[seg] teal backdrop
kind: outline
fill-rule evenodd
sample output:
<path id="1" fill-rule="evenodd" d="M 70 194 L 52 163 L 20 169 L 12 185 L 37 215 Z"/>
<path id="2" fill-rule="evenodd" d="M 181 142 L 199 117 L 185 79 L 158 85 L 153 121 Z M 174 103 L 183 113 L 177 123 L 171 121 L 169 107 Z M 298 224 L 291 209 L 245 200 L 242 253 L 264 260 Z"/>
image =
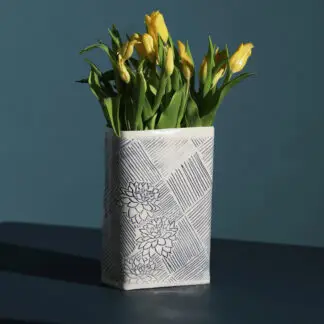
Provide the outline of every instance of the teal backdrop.
<path id="1" fill-rule="evenodd" d="M 97 0 L 87 1 L 1 0 L 0 7 L 1 77 L 0 84 L 0 221 L 38 223 L 92 227 L 99 227 L 101 223 L 104 166 L 103 158 L 104 121 L 99 105 L 86 86 L 73 83 L 77 79 L 87 75 L 88 67 L 78 53 L 80 49 L 100 39 L 108 41 L 107 28 L 115 22 L 122 32 L 144 31 L 144 14 L 156 9 L 162 10 L 174 39 L 189 40 L 193 54 L 198 64 L 207 48 L 208 33 L 220 47 L 227 43 L 232 52 L 240 43 L 250 41 L 256 44 L 246 70 L 259 74 L 257 78 L 245 81 L 226 97 L 216 118 L 214 203 L 212 232 L 214 237 L 304 245 L 324 246 L 324 157 L 323 56 L 324 0 L 284 0 L 262 1 L 257 0 L 179 1 L 117 1 Z M 109 67 L 106 57 L 101 52 L 88 56 L 104 68 Z"/>

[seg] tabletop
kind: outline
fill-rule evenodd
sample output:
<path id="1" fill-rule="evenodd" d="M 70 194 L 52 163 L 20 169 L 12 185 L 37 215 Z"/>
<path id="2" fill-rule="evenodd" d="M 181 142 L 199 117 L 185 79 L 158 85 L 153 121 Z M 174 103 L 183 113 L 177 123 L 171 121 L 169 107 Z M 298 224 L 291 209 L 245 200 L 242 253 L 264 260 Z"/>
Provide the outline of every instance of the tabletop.
<path id="1" fill-rule="evenodd" d="M 155 323 L 169 323 L 266 324 L 324 324 L 324 249 L 316 248 L 225 240 L 212 240 L 211 258 L 211 284 L 203 286 L 177 287 L 124 292 L 104 286 L 100 282 L 100 230 L 92 229 L 17 223 L 1 223 L 0 228 L 0 323 L 69 323 L 76 324 L 89 323 L 93 324 L 108 323 Z"/>

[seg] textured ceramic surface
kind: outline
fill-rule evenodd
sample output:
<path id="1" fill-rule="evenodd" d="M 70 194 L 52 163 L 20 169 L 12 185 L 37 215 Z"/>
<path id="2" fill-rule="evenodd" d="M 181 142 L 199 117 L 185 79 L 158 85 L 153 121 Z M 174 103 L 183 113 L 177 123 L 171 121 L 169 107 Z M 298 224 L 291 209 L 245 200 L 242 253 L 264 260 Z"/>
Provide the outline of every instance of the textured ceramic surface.
<path id="1" fill-rule="evenodd" d="M 209 261 L 210 249 L 214 132 L 214 127 L 194 128 L 123 132 L 121 138 L 117 138 L 110 132 L 106 132 L 106 155 L 105 166 L 106 170 L 104 206 L 105 210 L 102 230 L 103 236 L 102 281 L 107 284 L 117 286 L 126 290 L 158 287 L 203 284 L 210 283 Z"/>

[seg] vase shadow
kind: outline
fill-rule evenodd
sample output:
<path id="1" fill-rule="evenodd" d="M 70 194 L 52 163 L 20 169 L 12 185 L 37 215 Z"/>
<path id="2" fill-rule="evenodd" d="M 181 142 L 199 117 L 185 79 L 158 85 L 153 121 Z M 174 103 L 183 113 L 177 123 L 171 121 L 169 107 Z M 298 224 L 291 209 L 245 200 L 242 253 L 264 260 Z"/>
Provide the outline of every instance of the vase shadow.
<path id="1" fill-rule="evenodd" d="M 11 318 L 0 318 L 0 324 L 33 324 L 56 324 L 58 323 L 43 321 L 30 321 L 18 320 Z"/>
<path id="2" fill-rule="evenodd" d="M 59 226 L 42 225 L 17 223 L 0 223 L 0 271 L 4 271 L 65 281 L 90 285 L 101 285 L 100 274 L 100 261 L 98 255 L 100 247 L 100 230 Z"/>

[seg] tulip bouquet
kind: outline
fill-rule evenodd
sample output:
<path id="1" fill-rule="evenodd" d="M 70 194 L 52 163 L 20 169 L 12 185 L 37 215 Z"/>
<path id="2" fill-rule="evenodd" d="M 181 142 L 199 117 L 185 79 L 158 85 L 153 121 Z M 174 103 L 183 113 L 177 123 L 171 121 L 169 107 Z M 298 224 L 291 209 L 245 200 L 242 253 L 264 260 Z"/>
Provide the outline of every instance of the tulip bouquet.
<path id="1" fill-rule="evenodd" d="M 242 70 L 251 54 L 253 44 L 249 43 L 241 44 L 234 54 L 230 55 L 227 45 L 222 51 L 213 43 L 210 36 L 208 50 L 201 63 L 199 73 L 199 87 L 195 87 L 195 65 L 190 51 L 189 44 L 178 41 L 176 47 L 169 33 L 163 16 L 158 10 L 145 17 L 146 33 L 141 34 L 135 33 L 123 41 L 117 29 L 114 25 L 108 31 L 111 38 L 111 47 L 100 41 L 82 50 L 80 54 L 88 52 L 94 49 L 99 49 L 105 52 L 112 66 L 110 70 L 103 72 L 93 63 L 86 58 L 86 62 L 90 65 L 90 72 L 88 77 L 77 82 L 87 83 L 100 104 L 108 126 L 113 129 L 116 136 L 120 136 L 120 132 L 124 130 L 147 130 L 172 128 L 212 126 L 217 110 L 225 96 L 232 87 L 253 74 L 249 73 L 236 74 Z M 134 48 L 137 53 L 137 58 L 133 57 Z"/>

